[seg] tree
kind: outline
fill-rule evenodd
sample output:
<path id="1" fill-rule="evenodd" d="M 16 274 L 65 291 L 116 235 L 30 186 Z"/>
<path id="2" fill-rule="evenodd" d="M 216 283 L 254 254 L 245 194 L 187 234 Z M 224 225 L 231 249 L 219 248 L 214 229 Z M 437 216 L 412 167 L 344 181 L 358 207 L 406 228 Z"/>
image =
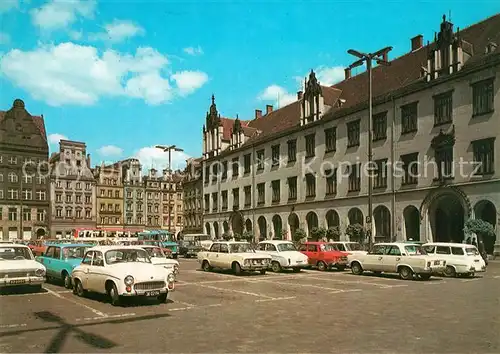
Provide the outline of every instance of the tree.
<path id="1" fill-rule="evenodd" d="M 341 234 L 340 227 L 338 226 L 333 226 L 329 228 L 328 229 L 326 233 L 326 238 L 327 236 L 328 240 L 332 239 L 335 241 L 340 241 Z"/>
<path id="2" fill-rule="evenodd" d="M 223 240 L 227 241 L 231 240 L 232 237 L 230 233 L 226 232 L 224 232 L 222 236 Z"/>
<path id="3" fill-rule="evenodd" d="M 236 240 L 234 241 L 239 241 L 243 238 L 242 237 L 239 233 L 234 233 L 233 238 Z"/>
<path id="4" fill-rule="evenodd" d="M 307 235 L 305 231 L 303 229 L 299 228 L 297 229 L 296 229 L 294 234 L 293 235 L 293 239 L 296 244 L 300 244 L 305 238 L 306 240 Z"/>
<path id="5" fill-rule="evenodd" d="M 281 232 L 281 238 L 282 240 L 286 240 L 288 235 L 288 231 L 286 229 L 282 229 Z"/>
<path id="6" fill-rule="evenodd" d="M 349 225 L 346 229 L 346 233 L 349 237 L 350 241 L 355 242 L 364 243 L 366 234 L 366 230 L 365 230 L 364 226 L 363 226 L 359 224 L 351 224 L 353 225 Z"/>
<path id="7" fill-rule="evenodd" d="M 495 230 L 493 225 L 488 222 L 481 219 L 469 219 L 465 224 L 463 230 L 465 235 L 476 234 L 478 243 L 478 248 L 481 253 L 485 252 L 484 247 L 484 239 L 495 238 Z"/>
<path id="8" fill-rule="evenodd" d="M 241 239 L 246 241 L 249 242 L 253 242 L 254 240 L 254 234 L 250 231 L 244 231 L 241 237 Z"/>
<path id="9" fill-rule="evenodd" d="M 315 241 L 319 241 L 326 237 L 327 230 L 325 228 L 321 227 L 316 227 L 311 230 L 311 234 L 310 237 Z"/>

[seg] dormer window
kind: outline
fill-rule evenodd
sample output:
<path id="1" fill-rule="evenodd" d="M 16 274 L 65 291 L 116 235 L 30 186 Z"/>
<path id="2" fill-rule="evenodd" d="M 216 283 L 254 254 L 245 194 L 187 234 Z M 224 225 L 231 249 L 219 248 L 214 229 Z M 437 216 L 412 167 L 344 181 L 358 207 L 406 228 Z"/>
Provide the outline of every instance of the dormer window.
<path id="1" fill-rule="evenodd" d="M 324 101 L 322 93 L 322 89 L 319 82 L 316 77 L 312 69 L 308 79 L 305 83 L 305 89 L 302 100 L 301 105 L 301 125 L 305 125 L 313 122 L 319 120 L 324 112 Z"/>

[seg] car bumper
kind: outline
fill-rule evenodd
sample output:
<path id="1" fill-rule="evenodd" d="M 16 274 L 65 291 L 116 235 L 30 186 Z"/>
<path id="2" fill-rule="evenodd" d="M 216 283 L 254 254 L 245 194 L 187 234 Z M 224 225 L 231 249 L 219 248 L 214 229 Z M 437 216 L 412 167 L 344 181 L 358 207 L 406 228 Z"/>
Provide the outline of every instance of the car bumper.
<path id="1" fill-rule="evenodd" d="M 36 285 L 40 285 L 44 283 L 46 279 L 44 278 L 46 277 L 22 277 L 20 278 L 4 278 L 0 279 L 0 287 L 8 287 Z"/>
<path id="2" fill-rule="evenodd" d="M 126 291 L 121 294 L 121 296 L 130 297 L 154 297 L 159 295 L 160 294 L 168 294 L 169 290 L 170 289 L 164 288 L 163 289 L 145 290 L 133 290 L 130 292 L 126 292 Z M 152 292 L 159 292 L 156 294 L 152 295 Z"/>
<path id="3" fill-rule="evenodd" d="M 348 264 L 347 262 L 333 262 L 335 263 L 330 263 L 329 266 L 331 268 L 337 268 L 342 267 L 340 268 L 345 268 L 349 265 Z"/>
<path id="4" fill-rule="evenodd" d="M 267 265 L 245 265 L 241 266 L 241 269 L 247 271 L 255 271 L 266 270 L 270 267 Z"/>
<path id="5" fill-rule="evenodd" d="M 281 267 L 287 269 L 294 268 L 307 268 L 309 266 L 307 262 L 306 263 L 302 263 L 288 264 L 284 266 Z"/>

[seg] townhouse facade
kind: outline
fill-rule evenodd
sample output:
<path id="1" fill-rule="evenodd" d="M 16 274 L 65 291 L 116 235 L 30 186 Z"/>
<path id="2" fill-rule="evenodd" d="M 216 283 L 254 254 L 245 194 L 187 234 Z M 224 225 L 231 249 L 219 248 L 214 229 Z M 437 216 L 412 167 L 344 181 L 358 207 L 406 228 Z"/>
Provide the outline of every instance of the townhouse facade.
<path id="1" fill-rule="evenodd" d="M 50 233 L 50 238 L 67 238 L 71 237 L 76 229 L 89 229 L 96 228 L 96 183 L 91 168 L 90 156 L 86 152 L 86 144 L 82 142 L 63 140 L 59 141 L 59 152 L 52 155 L 49 161 L 50 165 L 50 198 L 51 202 Z"/>
<path id="2" fill-rule="evenodd" d="M 33 116 L 26 110 L 25 103 L 20 99 L 16 99 L 10 109 L 6 111 L 0 111 L 0 240 L 19 239 L 29 240 L 48 235 L 50 210 L 49 195 L 49 182 L 48 145 L 43 116 Z"/>
<path id="3" fill-rule="evenodd" d="M 94 168 L 94 177 L 96 180 L 96 198 L 97 220 L 97 228 L 111 230 L 116 229 L 123 230 L 123 210 L 124 202 L 123 195 L 122 170 L 115 165 L 110 165 L 106 166 L 103 164 Z"/>
<path id="4" fill-rule="evenodd" d="M 202 158 L 189 158 L 186 162 L 182 186 L 183 186 L 184 206 L 184 223 L 183 234 L 201 233 L 205 232 L 203 224 L 203 191 L 202 168 L 201 166 Z"/>
<path id="5" fill-rule="evenodd" d="M 151 229 L 160 229 L 162 224 L 160 219 L 162 215 L 161 204 L 161 198 L 160 189 L 162 180 L 161 176 L 157 175 L 157 169 L 151 168 L 148 173 L 148 175 L 144 177 L 145 182 L 145 194 L 146 216 L 146 228 Z"/>
<path id="6" fill-rule="evenodd" d="M 375 241 L 408 240 L 462 242 L 464 222 L 471 218 L 480 218 L 493 224 L 499 241 L 500 203 L 500 162 L 494 157 L 499 155 L 500 111 L 499 83 L 500 75 L 500 14 L 459 31 L 444 17 L 434 41 L 424 46 L 421 34 L 412 38 L 410 52 L 390 61 L 390 66 L 375 66 L 373 70 L 373 148 L 375 172 L 373 179 L 373 220 L 367 220 L 368 170 L 367 166 L 368 112 L 368 78 L 366 72 L 355 76 L 346 68 L 344 81 L 329 87 L 322 86 L 311 71 L 303 92 L 297 92 L 297 101 L 274 111 L 268 105 L 265 116 L 257 109 L 254 119 L 245 121 L 221 117 L 213 100 L 203 128 L 203 158 L 204 228 L 206 233 L 218 238 L 224 232 L 241 233 L 245 230 L 253 232 L 256 238 L 290 238 L 299 227 L 310 234 L 312 228 L 339 226 L 344 240 L 347 226 L 352 224 L 369 225 Z M 494 240 L 486 246 L 491 253 Z"/>
<path id="7" fill-rule="evenodd" d="M 117 168 L 121 168 L 122 172 L 124 191 L 123 195 L 124 201 L 124 213 L 123 218 L 125 231 L 131 231 L 144 229 L 146 220 L 145 199 L 145 188 L 142 173 L 142 167 L 139 160 L 134 158 L 131 158 L 120 162 L 116 164 Z"/>
<path id="8" fill-rule="evenodd" d="M 167 230 L 177 236 L 181 233 L 183 222 L 183 209 L 182 178 L 178 170 L 173 173 L 168 169 L 164 169 L 160 184 L 161 192 L 161 210 L 162 214 L 161 221 L 161 228 Z"/>

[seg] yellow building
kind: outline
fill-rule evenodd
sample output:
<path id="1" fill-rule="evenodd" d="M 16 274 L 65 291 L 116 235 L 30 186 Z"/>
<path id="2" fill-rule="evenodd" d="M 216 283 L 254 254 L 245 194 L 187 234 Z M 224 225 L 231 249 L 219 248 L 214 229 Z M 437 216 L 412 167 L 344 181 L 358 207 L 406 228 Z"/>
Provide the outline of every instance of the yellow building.
<path id="1" fill-rule="evenodd" d="M 105 166 L 103 165 L 95 168 L 94 173 L 97 182 L 96 186 L 97 190 L 96 206 L 97 214 L 97 227 L 105 229 L 123 229 L 123 212 L 124 208 L 123 203 L 123 193 L 122 174 L 121 169 L 114 166 Z"/>

